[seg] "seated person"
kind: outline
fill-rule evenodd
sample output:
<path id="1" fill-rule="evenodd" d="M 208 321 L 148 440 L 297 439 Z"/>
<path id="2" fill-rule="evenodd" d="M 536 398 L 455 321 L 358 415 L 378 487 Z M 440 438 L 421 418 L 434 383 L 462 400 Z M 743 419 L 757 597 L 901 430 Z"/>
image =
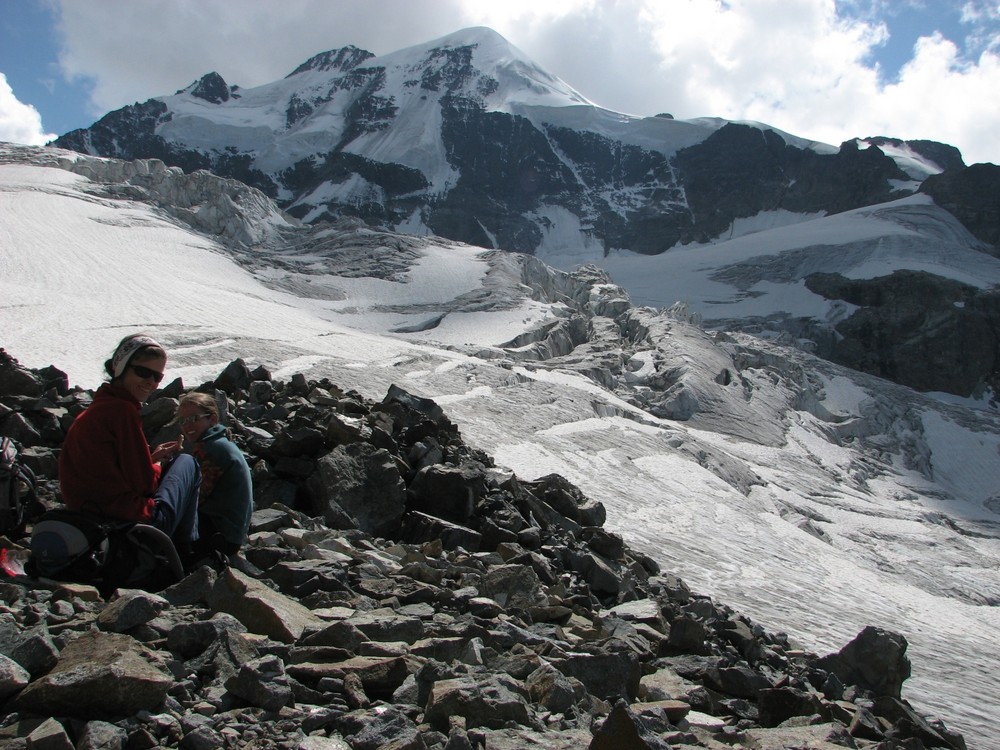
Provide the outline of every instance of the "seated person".
<path id="1" fill-rule="evenodd" d="M 214 397 L 206 393 L 192 392 L 181 397 L 176 418 L 189 452 L 200 465 L 202 478 L 198 512 L 201 541 L 195 551 L 205 555 L 217 550 L 228 556 L 235 554 L 246 541 L 253 507 L 253 493 L 250 469 L 241 450 L 230 440 L 227 428 L 220 423 L 219 407 Z"/>
<path id="2" fill-rule="evenodd" d="M 64 502 L 68 509 L 152 525 L 169 535 L 180 554 L 185 555 L 198 537 L 197 511 L 201 472 L 192 456 L 180 455 L 181 441 L 162 444 L 152 451 L 144 435 L 139 412 L 142 405 L 162 381 L 167 360 L 165 349 L 148 335 L 134 334 L 123 338 L 104 367 L 109 380 L 98 388 L 91 405 L 76 418 L 67 433 L 59 458 L 59 483 Z"/>

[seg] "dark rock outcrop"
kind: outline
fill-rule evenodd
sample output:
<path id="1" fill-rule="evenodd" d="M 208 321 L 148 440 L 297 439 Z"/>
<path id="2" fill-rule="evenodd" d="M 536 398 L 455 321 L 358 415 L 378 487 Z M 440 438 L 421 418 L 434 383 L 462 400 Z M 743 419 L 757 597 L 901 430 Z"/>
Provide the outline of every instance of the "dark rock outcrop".
<path id="1" fill-rule="evenodd" d="M 907 645 L 906 639 L 900 635 L 869 626 L 837 653 L 824 657 L 818 662 L 818 666 L 837 676 L 843 684 L 856 685 L 870 691 L 877 696 L 887 696 L 896 699 L 900 698 L 903 682 L 910 677 L 911 665 L 906 655 Z"/>
<path id="2" fill-rule="evenodd" d="M 922 183 L 920 191 L 931 196 L 935 202 L 957 217 L 973 235 L 994 247 L 994 255 L 1000 255 L 1000 166 L 984 163 L 961 168 L 948 169 L 940 174 L 930 176 Z"/>
<path id="3" fill-rule="evenodd" d="M 892 180 L 906 180 L 905 176 L 896 163 L 875 146 L 860 150 L 855 141 L 844 142 L 836 154 L 822 154 L 790 146 L 776 132 L 747 125 L 729 123 L 698 145 L 680 151 L 674 161 L 681 174 L 687 200 L 694 218 L 694 234 L 686 233 L 679 238 L 683 241 L 707 241 L 722 234 L 736 218 L 752 216 L 762 211 L 783 209 L 804 213 L 823 211 L 836 213 L 893 199 Z"/>
<path id="4" fill-rule="evenodd" d="M 882 377 L 921 391 L 938 391 L 970 396 L 985 386 L 998 383 L 1000 363 L 1000 292 L 990 289 L 982 290 L 960 282 L 919 271 L 896 271 L 893 275 L 871 279 L 848 279 L 838 274 L 813 274 L 805 279 L 807 288 L 829 299 L 840 299 L 860 308 L 835 326 L 840 337 L 822 354 L 837 363 Z"/>
<path id="5" fill-rule="evenodd" d="M 189 89 L 192 96 L 203 100 L 213 104 L 220 104 L 230 100 L 230 88 L 220 74 L 213 72 L 204 76 Z"/>

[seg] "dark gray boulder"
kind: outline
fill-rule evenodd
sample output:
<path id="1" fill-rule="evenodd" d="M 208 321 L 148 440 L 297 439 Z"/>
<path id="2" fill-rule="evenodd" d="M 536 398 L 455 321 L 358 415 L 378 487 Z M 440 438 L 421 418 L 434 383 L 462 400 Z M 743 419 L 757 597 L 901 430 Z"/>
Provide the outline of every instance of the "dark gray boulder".
<path id="1" fill-rule="evenodd" d="M 903 682 L 911 675 L 911 665 L 906 653 L 908 645 L 905 636 L 873 626 L 868 626 L 838 652 L 821 658 L 817 663 L 817 667 L 833 672 L 846 685 L 855 685 L 878 696 L 900 697 Z"/>
<path id="2" fill-rule="evenodd" d="M 331 527 L 340 527 L 346 514 L 353 527 L 377 536 L 389 537 L 398 532 L 405 508 L 405 486 L 395 460 L 389 452 L 366 443 L 352 443 L 339 446 L 318 460 L 318 472 L 310 483 L 315 499 L 317 512 L 322 513 Z"/>

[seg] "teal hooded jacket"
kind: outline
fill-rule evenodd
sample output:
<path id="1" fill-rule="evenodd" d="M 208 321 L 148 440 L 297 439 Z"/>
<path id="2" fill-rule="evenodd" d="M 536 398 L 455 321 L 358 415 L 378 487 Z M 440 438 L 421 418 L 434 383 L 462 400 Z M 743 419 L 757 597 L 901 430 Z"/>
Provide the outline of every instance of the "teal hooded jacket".
<path id="1" fill-rule="evenodd" d="M 190 451 L 201 467 L 202 478 L 199 511 L 200 518 L 208 520 L 208 524 L 199 524 L 215 528 L 230 544 L 241 546 L 246 540 L 254 505 L 251 472 L 242 451 L 228 438 L 225 426 L 216 424 L 206 430 Z"/>

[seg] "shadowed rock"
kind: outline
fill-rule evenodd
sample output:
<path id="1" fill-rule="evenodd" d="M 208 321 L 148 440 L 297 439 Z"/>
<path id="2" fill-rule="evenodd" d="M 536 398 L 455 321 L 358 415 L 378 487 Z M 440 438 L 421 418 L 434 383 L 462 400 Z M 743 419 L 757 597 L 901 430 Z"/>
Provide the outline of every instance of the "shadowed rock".
<path id="1" fill-rule="evenodd" d="M 855 685 L 873 692 L 878 696 L 900 697 L 903 682 L 910 677 L 911 669 L 910 660 L 906 657 L 907 641 L 902 635 L 869 625 L 836 654 L 831 654 L 820 659 L 817 666 L 832 672 L 846 685 Z"/>

